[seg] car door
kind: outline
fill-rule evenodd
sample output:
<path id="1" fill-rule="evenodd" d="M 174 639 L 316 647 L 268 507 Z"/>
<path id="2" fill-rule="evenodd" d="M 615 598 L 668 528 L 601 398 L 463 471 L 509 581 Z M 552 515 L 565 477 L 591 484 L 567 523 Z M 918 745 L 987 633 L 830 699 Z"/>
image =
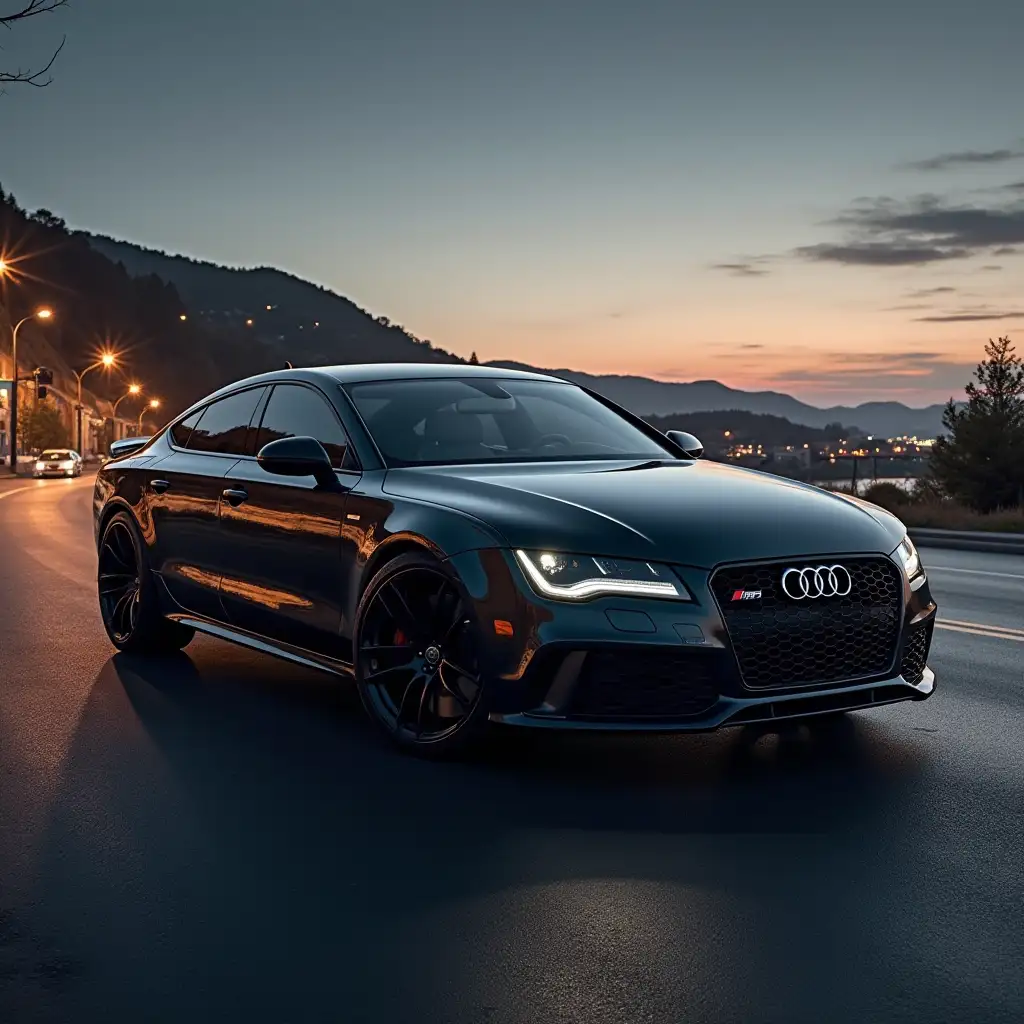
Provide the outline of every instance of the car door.
<path id="1" fill-rule="evenodd" d="M 221 580 L 221 600 L 228 622 L 269 640 L 347 660 L 348 648 L 338 636 L 347 569 L 341 553 L 341 531 L 347 491 L 360 480 L 351 447 L 336 411 L 316 387 L 297 383 L 274 384 L 261 416 L 251 456 L 235 463 L 225 478 L 220 524 L 227 564 Z M 254 456 L 268 442 L 290 436 L 313 436 L 325 447 L 337 472 L 329 485 L 320 484 L 312 477 L 285 477 L 267 473 Z"/>
<path id="2" fill-rule="evenodd" d="M 249 448 L 250 424 L 262 402 L 265 386 L 240 391 L 215 401 L 173 425 L 167 437 L 171 453 L 146 466 L 147 500 L 153 534 L 152 555 L 155 569 L 174 601 L 184 610 L 218 620 L 224 619 L 218 592 L 223 563 L 218 517 L 225 475 Z"/>

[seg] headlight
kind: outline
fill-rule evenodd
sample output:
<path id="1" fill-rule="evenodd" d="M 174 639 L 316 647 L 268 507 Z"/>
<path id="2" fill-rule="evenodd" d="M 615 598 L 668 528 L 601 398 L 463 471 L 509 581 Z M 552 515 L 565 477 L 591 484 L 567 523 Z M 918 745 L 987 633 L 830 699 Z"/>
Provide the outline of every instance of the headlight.
<path id="1" fill-rule="evenodd" d="M 551 552 L 530 552 L 515 550 L 516 558 L 534 589 L 542 596 L 559 600 L 582 601 L 605 595 L 619 595 L 664 598 L 687 601 L 691 599 L 684 586 L 673 578 L 669 568 L 645 562 L 580 555 L 569 555 Z"/>
<path id="2" fill-rule="evenodd" d="M 46 464 L 40 461 L 36 463 L 35 467 L 36 471 L 42 471 L 46 469 Z"/>
<path id="3" fill-rule="evenodd" d="M 912 541 L 908 535 L 901 543 L 897 549 L 897 555 L 902 563 L 908 579 L 913 579 L 923 572 L 919 555 Z"/>
<path id="4" fill-rule="evenodd" d="M 73 469 L 75 465 L 74 460 L 69 460 L 61 463 L 61 469 Z"/>

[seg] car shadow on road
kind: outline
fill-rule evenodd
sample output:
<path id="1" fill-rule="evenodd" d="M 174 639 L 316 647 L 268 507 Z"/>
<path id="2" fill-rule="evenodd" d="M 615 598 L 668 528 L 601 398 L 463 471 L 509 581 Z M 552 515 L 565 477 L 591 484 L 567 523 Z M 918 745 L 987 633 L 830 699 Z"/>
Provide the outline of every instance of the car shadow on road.
<path id="1" fill-rule="evenodd" d="M 245 791 L 270 771 L 275 789 L 293 784 L 306 799 L 323 798 L 370 823 L 389 812 L 411 825 L 422 818 L 424 827 L 457 826 L 469 816 L 480 830 L 490 821 L 498 829 L 564 827 L 614 831 L 655 829 L 679 832 L 738 832 L 807 833 L 854 827 L 874 814 L 921 769 L 927 747 L 889 726 L 884 716 L 852 716 L 778 730 L 755 726 L 697 735 L 566 734 L 495 728 L 484 744 L 458 761 L 436 764 L 401 755 L 365 719 L 351 684 L 328 676 L 223 648 L 196 661 L 185 655 L 157 662 L 115 656 L 97 681 L 97 690 L 122 688 L 142 725 L 184 781 L 192 783 L 230 803 L 255 793 Z"/>
<path id="2" fill-rule="evenodd" d="M 183 1019 L 200 996 L 205 1019 L 287 1019 L 297 985 L 312 1002 L 336 1000 L 338 971 L 344 979 L 350 1020 L 439 1019 L 448 998 L 451 940 L 468 956 L 512 939 L 523 904 L 540 923 L 555 914 L 548 894 L 603 892 L 617 879 L 629 891 L 692 893 L 694 913 L 712 913 L 708 893 L 744 893 L 771 920 L 778 956 L 807 939 L 789 916 L 795 886 L 847 913 L 814 863 L 855 876 L 866 872 L 850 842 L 900 822 L 928 758 L 923 747 L 883 723 L 850 722 L 829 730 L 772 737 L 749 730 L 673 738 L 504 733 L 472 758 L 436 764 L 400 755 L 372 730 L 350 688 L 330 677 L 217 645 L 197 644 L 195 654 L 151 661 L 116 655 L 98 673 L 64 766 L 39 871 L 40 889 L 71 925 L 66 945 L 85 962 L 80 1006 L 102 998 L 110 1020 L 165 999 L 170 1019 Z M 719 929 L 717 942 L 737 944 L 735 955 L 750 960 L 757 934 Z M 679 908 L 665 916 L 665 929 L 693 927 Z M 253 983 L 259 978 L 289 979 L 272 997 Z M 404 963 L 404 985 L 395 987 L 388 958 Z M 766 986 L 786 967 L 781 959 L 765 971 Z"/>

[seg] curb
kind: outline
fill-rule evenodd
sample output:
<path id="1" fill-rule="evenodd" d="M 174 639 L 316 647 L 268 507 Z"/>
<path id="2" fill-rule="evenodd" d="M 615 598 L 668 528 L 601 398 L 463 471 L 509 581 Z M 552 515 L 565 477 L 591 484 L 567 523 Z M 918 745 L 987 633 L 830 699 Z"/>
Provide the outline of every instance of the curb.
<path id="1" fill-rule="evenodd" d="M 977 532 L 908 527 L 908 533 L 914 543 L 924 547 L 929 547 L 973 551 L 982 551 L 1000 554 L 1015 554 L 1024 555 L 1024 534 Z"/>

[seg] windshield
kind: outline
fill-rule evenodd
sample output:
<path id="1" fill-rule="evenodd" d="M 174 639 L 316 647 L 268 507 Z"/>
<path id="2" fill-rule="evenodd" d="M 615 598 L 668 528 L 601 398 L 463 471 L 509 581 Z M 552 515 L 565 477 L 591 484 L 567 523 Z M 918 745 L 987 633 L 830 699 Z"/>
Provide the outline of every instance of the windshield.
<path id="1" fill-rule="evenodd" d="M 61 450 L 49 450 L 42 453 L 41 459 L 52 461 L 70 460 L 71 456 L 70 452 Z"/>
<path id="2" fill-rule="evenodd" d="M 592 460 L 634 458 L 653 459 L 672 458 L 668 449 L 581 389 L 568 383 L 509 379 L 464 378 L 388 381 L 349 385 L 347 391 L 389 466 L 400 466 L 501 461 Z"/>

